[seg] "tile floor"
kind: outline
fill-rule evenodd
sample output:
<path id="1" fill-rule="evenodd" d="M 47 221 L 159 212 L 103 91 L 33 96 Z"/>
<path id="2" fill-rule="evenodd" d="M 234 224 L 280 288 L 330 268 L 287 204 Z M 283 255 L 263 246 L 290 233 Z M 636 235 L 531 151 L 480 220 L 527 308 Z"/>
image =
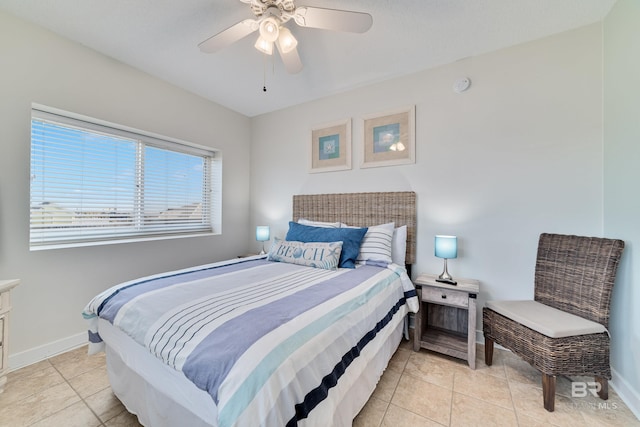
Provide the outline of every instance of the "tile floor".
<path id="1" fill-rule="evenodd" d="M 403 342 L 390 363 L 373 395 L 354 422 L 354 426 L 465 426 L 640 426 L 639 422 L 611 388 L 609 400 L 605 402 L 594 398 L 570 398 L 571 384 L 569 379 L 559 377 L 555 413 L 548 413 L 543 409 L 539 374 L 527 364 L 507 352 L 495 350 L 493 367 L 487 367 L 483 361 L 483 346 L 478 346 L 477 370 L 473 371 L 463 362 L 423 350 L 418 353 L 412 351 L 409 342 Z M 86 346 L 10 373 L 5 391 L 0 396 L 0 426 L 19 426 L 56 427 L 139 426 L 136 417 L 127 412 L 111 391 L 107 378 L 104 354 L 87 356 Z"/>

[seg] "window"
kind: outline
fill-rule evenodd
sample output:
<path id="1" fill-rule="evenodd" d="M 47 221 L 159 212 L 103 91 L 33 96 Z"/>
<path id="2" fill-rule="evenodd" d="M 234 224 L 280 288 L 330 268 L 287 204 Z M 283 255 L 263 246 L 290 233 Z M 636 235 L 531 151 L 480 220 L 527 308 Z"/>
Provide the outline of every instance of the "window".
<path id="1" fill-rule="evenodd" d="M 177 237 L 220 232 L 220 193 L 221 163 L 217 152 L 89 118 L 36 105 L 32 109 L 31 134 L 30 243 L 31 250 L 157 238 Z"/>

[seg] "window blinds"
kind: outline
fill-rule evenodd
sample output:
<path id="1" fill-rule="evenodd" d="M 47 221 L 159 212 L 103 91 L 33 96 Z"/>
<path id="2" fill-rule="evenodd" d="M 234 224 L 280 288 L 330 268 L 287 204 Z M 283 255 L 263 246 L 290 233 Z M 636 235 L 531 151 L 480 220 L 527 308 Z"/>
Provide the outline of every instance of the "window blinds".
<path id="1" fill-rule="evenodd" d="M 212 176 L 218 176 L 219 161 L 215 160 L 216 153 L 153 136 L 40 110 L 34 108 L 32 112 L 31 142 L 30 244 L 32 249 L 135 239 L 186 234 L 214 232 L 214 218 L 219 218 L 220 213 L 212 214 L 212 201 L 219 199 L 213 194 Z"/>

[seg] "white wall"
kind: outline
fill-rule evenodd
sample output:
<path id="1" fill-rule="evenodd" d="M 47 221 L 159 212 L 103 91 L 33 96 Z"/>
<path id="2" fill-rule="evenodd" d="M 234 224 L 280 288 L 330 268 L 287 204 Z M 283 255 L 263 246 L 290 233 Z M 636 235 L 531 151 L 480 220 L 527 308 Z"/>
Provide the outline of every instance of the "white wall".
<path id="1" fill-rule="evenodd" d="M 625 240 L 625 251 L 614 288 L 610 326 L 612 338 L 612 364 L 617 393 L 623 394 L 628 405 L 634 409 L 636 416 L 640 417 L 640 250 L 640 225 L 640 199 L 638 195 L 640 147 L 640 109 L 637 104 L 640 96 L 640 4 L 637 0 L 619 0 L 604 22 L 604 138 L 605 145 L 604 166 L 604 230 L 606 235 Z"/>
<path id="2" fill-rule="evenodd" d="M 480 304 L 489 298 L 527 298 L 533 296 L 533 275 L 538 237 L 541 231 L 588 235 L 602 235 L 602 76 L 601 65 L 602 27 L 598 24 L 537 41 L 487 54 L 258 117 L 252 118 L 252 177 L 251 182 L 252 222 L 272 225 L 273 235 L 283 237 L 291 216 L 291 195 L 304 193 L 413 190 L 417 193 L 418 207 L 417 261 L 413 272 L 442 272 L 442 260 L 433 257 L 433 236 L 440 233 L 457 235 L 460 243 L 459 258 L 449 261 L 449 271 L 453 276 L 477 278 L 482 282 Z M 416 104 L 417 161 L 414 165 L 359 169 L 363 136 L 361 119 L 364 115 Z M 353 170 L 316 174 L 308 174 L 310 127 L 348 117 L 353 117 Z M 454 80 L 466 75 L 473 81 L 470 90 L 458 95 L 451 90 Z"/>
<path id="3" fill-rule="evenodd" d="M 15 367 L 45 356 L 51 351 L 61 350 L 85 337 L 86 326 L 80 315 L 84 306 L 95 294 L 116 283 L 151 273 L 229 258 L 246 252 L 249 239 L 249 162 L 250 122 L 248 118 L 169 85 L 132 68 L 0 11 L 0 278 L 19 278 L 23 283 L 14 290 L 11 328 L 10 365 Z M 223 150 L 223 232 L 221 236 L 191 238 L 57 250 L 29 252 L 30 107 L 32 102 L 38 103 Z"/>

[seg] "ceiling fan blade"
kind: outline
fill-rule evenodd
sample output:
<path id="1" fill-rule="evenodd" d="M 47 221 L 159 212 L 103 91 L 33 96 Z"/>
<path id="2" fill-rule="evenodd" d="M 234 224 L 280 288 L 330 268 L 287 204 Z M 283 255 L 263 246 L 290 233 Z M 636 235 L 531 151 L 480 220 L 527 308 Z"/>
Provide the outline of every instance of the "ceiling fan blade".
<path id="1" fill-rule="evenodd" d="M 259 25 L 257 20 L 250 19 L 246 19 L 222 31 L 200 43 L 198 46 L 203 53 L 213 53 L 247 36 L 257 30 Z"/>
<path id="2" fill-rule="evenodd" d="M 303 27 L 307 27 L 331 30 L 347 32 L 363 33 L 369 30 L 373 22 L 372 16 L 368 13 L 312 7 L 303 6 L 295 9 L 294 19 L 297 24 Z"/>
<path id="3" fill-rule="evenodd" d="M 283 53 L 280 48 L 279 44 L 276 44 L 284 65 L 288 73 L 292 74 L 296 74 L 303 69 L 303 65 L 301 61 L 297 50 L 295 47 L 287 53 Z"/>

